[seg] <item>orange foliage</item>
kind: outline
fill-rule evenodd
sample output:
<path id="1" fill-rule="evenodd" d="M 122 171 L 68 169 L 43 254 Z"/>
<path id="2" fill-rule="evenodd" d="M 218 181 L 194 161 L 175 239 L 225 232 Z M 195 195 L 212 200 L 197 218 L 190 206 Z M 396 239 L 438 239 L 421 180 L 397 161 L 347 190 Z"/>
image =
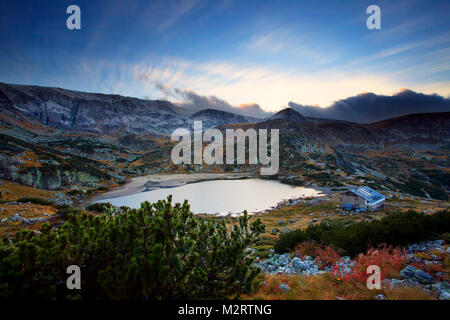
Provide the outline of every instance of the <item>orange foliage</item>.
<path id="1" fill-rule="evenodd" d="M 298 244 L 295 250 L 295 255 L 301 257 L 302 259 L 307 255 L 315 258 L 319 268 L 323 269 L 326 267 L 330 267 L 336 264 L 336 263 L 340 258 L 340 254 L 329 246 L 324 246 L 313 241 L 306 241 Z"/>
<path id="2" fill-rule="evenodd" d="M 401 270 L 407 266 L 408 260 L 406 253 L 404 249 L 389 247 L 384 245 L 376 249 L 372 248 L 365 254 L 360 254 L 357 258 L 357 265 L 354 271 L 354 278 L 365 283 L 368 276 L 366 272 L 368 267 L 371 265 L 376 265 L 380 267 L 382 280 L 386 278 L 398 277 Z"/>

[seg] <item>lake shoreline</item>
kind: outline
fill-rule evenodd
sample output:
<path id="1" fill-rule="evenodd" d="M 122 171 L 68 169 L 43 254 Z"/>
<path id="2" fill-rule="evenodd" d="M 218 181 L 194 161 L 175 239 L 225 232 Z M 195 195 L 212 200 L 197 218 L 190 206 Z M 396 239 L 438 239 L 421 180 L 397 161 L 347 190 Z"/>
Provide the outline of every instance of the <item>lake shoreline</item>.
<path id="1" fill-rule="evenodd" d="M 172 194 L 174 201 L 181 203 L 185 200 L 189 199 L 192 210 L 195 214 L 214 216 L 240 216 L 245 209 L 250 214 L 257 214 L 266 213 L 286 205 L 293 205 L 314 198 L 326 196 L 326 192 L 321 188 L 313 186 L 300 186 L 283 183 L 281 177 L 273 178 L 262 177 L 256 174 L 238 173 L 198 173 L 196 174 L 175 174 L 143 176 L 132 179 L 128 184 L 111 191 L 92 198 L 91 202 L 109 202 L 118 207 L 125 206 L 136 208 L 144 201 L 152 202 L 166 198 L 168 194 Z M 176 189 L 173 191 L 164 191 L 164 189 Z M 267 196 L 261 197 L 262 193 Z"/>
<path id="2" fill-rule="evenodd" d="M 147 191 L 151 191 L 164 188 L 172 188 L 181 186 L 192 183 L 215 180 L 233 180 L 257 178 L 257 175 L 253 173 L 193 173 L 191 174 L 158 174 L 146 175 L 132 178 L 131 180 L 124 185 L 107 192 L 93 196 L 88 202 L 91 203 L 101 200 L 125 196 Z"/>

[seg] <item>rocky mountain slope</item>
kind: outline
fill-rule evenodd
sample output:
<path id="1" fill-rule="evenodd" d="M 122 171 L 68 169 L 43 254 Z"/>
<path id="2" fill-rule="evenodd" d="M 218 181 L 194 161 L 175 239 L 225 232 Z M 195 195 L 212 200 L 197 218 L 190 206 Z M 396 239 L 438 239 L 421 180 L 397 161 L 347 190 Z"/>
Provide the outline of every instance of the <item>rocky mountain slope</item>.
<path id="1" fill-rule="evenodd" d="M 435 113 L 431 113 L 413 114 L 373 123 L 368 125 L 369 130 L 370 129 L 384 141 L 391 143 L 399 143 L 404 142 L 429 144 L 450 143 L 450 112 L 437 112 Z"/>
<path id="2" fill-rule="evenodd" d="M 159 135 L 169 134 L 178 127 L 191 127 L 192 119 L 197 118 L 204 121 L 204 128 L 235 122 L 245 122 L 256 121 L 256 119 L 216 110 L 204 110 L 192 115 L 188 115 L 180 108 L 167 101 L 157 100 L 147 100 L 108 94 L 88 93 L 56 88 L 0 83 L 0 109 L 4 115 L 14 118 L 18 116 L 58 130 L 69 132 L 84 132 L 110 134 L 114 135 L 127 133 Z"/>
<path id="3" fill-rule="evenodd" d="M 260 129 L 278 129 L 285 135 L 296 136 L 304 142 L 313 143 L 324 143 L 334 146 L 368 146 L 403 145 L 426 144 L 430 145 L 450 143 L 450 112 L 446 112 L 425 114 L 413 114 L 370 124 L 360 124 L 356 123 L 303 117 L 297 112 L 293 110 L 289 113 L 287 109 L 280 111 L 285 115 L 292 113 L 293 117 L 272 117 L 265 121 L 257 123 L 222 125 L 222 129 L 239 127 L 245 129 L 251 128 Z M 294 116 L 296 114 L 301 116 L 302 121 L 297 121 Z"/>
<path id="4" fill-rule="evenodd" d="M 353 184 L 366 184 L 378 189 L 389 189 L 437 199 L 447 199 L 450 188 L 450 170 L 448 163 L 450 140 L 450 113 L 414 114 L 370 124 L 363 124 L 334 120 L 305 117 L 291 109 L 285 109 L 267 120 L 262 120 L 211 109 L 206 109 L 190 115 L 167 101 L 152 101 L 112 95 L 79 92 L 56 88 L 0 84 L 0 178 L 41 189 L 66 190 L 85 188 L 91 189 L 121 183 L 127 178 L 146 174 L 175 172 L 179 173 L 235 171 L 246 172 L 259 172 L 258 166 L 242 165 L 221 166 L 175 165 L 170 161 L 170 152 L 174 144 L 168 137 L 176 127 L 192 128 L 194 119 L 203 121 L 203 128 L 216 127 L 222 130 L 229 128 L 280 129 L 280 177 L 289 183 L 300 184 L 314 183 L 321 186 L 335 187 Z"/>

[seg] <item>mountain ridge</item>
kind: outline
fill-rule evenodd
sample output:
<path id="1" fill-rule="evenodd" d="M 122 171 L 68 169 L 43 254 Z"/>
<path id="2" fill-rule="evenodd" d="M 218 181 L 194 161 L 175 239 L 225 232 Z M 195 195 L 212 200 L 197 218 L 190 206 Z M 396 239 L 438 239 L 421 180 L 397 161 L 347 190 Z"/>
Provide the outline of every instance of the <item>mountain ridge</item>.
<path id="1" fill-rule="evenodd" d="M 297 135 L 308 141 L 323 141 L 329 144 L 373 144 L 386 143 L 393 144 L 427 142 L 433 144 L 450 142 L 449 126 L 449 112 L 413 114 L 367 124 L 362 124 L 337 120 L 305 117 L 293 108 L 286 108 L 266 119 L 259 119 L 215 109 L 205 109 L 189 115 L 180 112 L 171 102 L 162 100 L 146 100 L 114 94 L 90 93 L 59 88 L 10 84 L 0 83 L 0 93 L 1 121 L 19 126 L 28 121 L 41 129 L 53 128 L 57 131 L 113 135 L 136 134 L 158 136 L 170 134 L 174 129 L 182 127 L 192 129 L 193 120 L 202 120 L 204 129 L 212 127 L 234 127 L 238 124 L 242 127 L 269 128 L 278 128 L 285 133 Z"/>
<path id="2" fill-rule="evenodd" d="M 204 128 L 213 127 L 226 123 L 231 123 L 237 120 L 241 122 L 258 121 L 258 119 L 217 110 L 209 111 L 202 110 L 193 115 L 187 114 L 184 110 L 168 101 L 162 100 L 147 100 L 131 97 L 126 97 L 115 94 L 90 93 L 53 87 L 32 86 L 2 83 L 0 81 L 0 107 L 5 114 L 11 117 L 24 117 L 31 121 L 40 121 L 43 125 L 67 132 L 85 132 L 111 134 L 132 133 L 136 134 L 167 135 L 177 128 L 184 127 L 191 128 L 193 118 L 201 118 L 204 122 Z"/>

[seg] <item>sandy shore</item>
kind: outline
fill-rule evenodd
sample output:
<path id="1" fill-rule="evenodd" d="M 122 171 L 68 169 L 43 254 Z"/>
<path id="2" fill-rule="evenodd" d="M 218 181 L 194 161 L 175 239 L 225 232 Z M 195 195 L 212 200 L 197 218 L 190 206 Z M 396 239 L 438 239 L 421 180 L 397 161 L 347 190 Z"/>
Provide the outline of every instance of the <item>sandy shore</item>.
<path id="1" fill-rule="evenodd" d="M 94 202 L 103 199 L 128 195 L 138 193 L 138 192 L 155 190 L 161 188 L 166 188 L 175 187 L 191 183 L 212 180 L 231 180 L 249 178 L 255 177 L 255 175 L 250 173 L 195 173 L 191 174 L 159 174 L 149 175 L 132 178 L 128 183 L 113 190 L 93 197 L 89 202 Z"/>

